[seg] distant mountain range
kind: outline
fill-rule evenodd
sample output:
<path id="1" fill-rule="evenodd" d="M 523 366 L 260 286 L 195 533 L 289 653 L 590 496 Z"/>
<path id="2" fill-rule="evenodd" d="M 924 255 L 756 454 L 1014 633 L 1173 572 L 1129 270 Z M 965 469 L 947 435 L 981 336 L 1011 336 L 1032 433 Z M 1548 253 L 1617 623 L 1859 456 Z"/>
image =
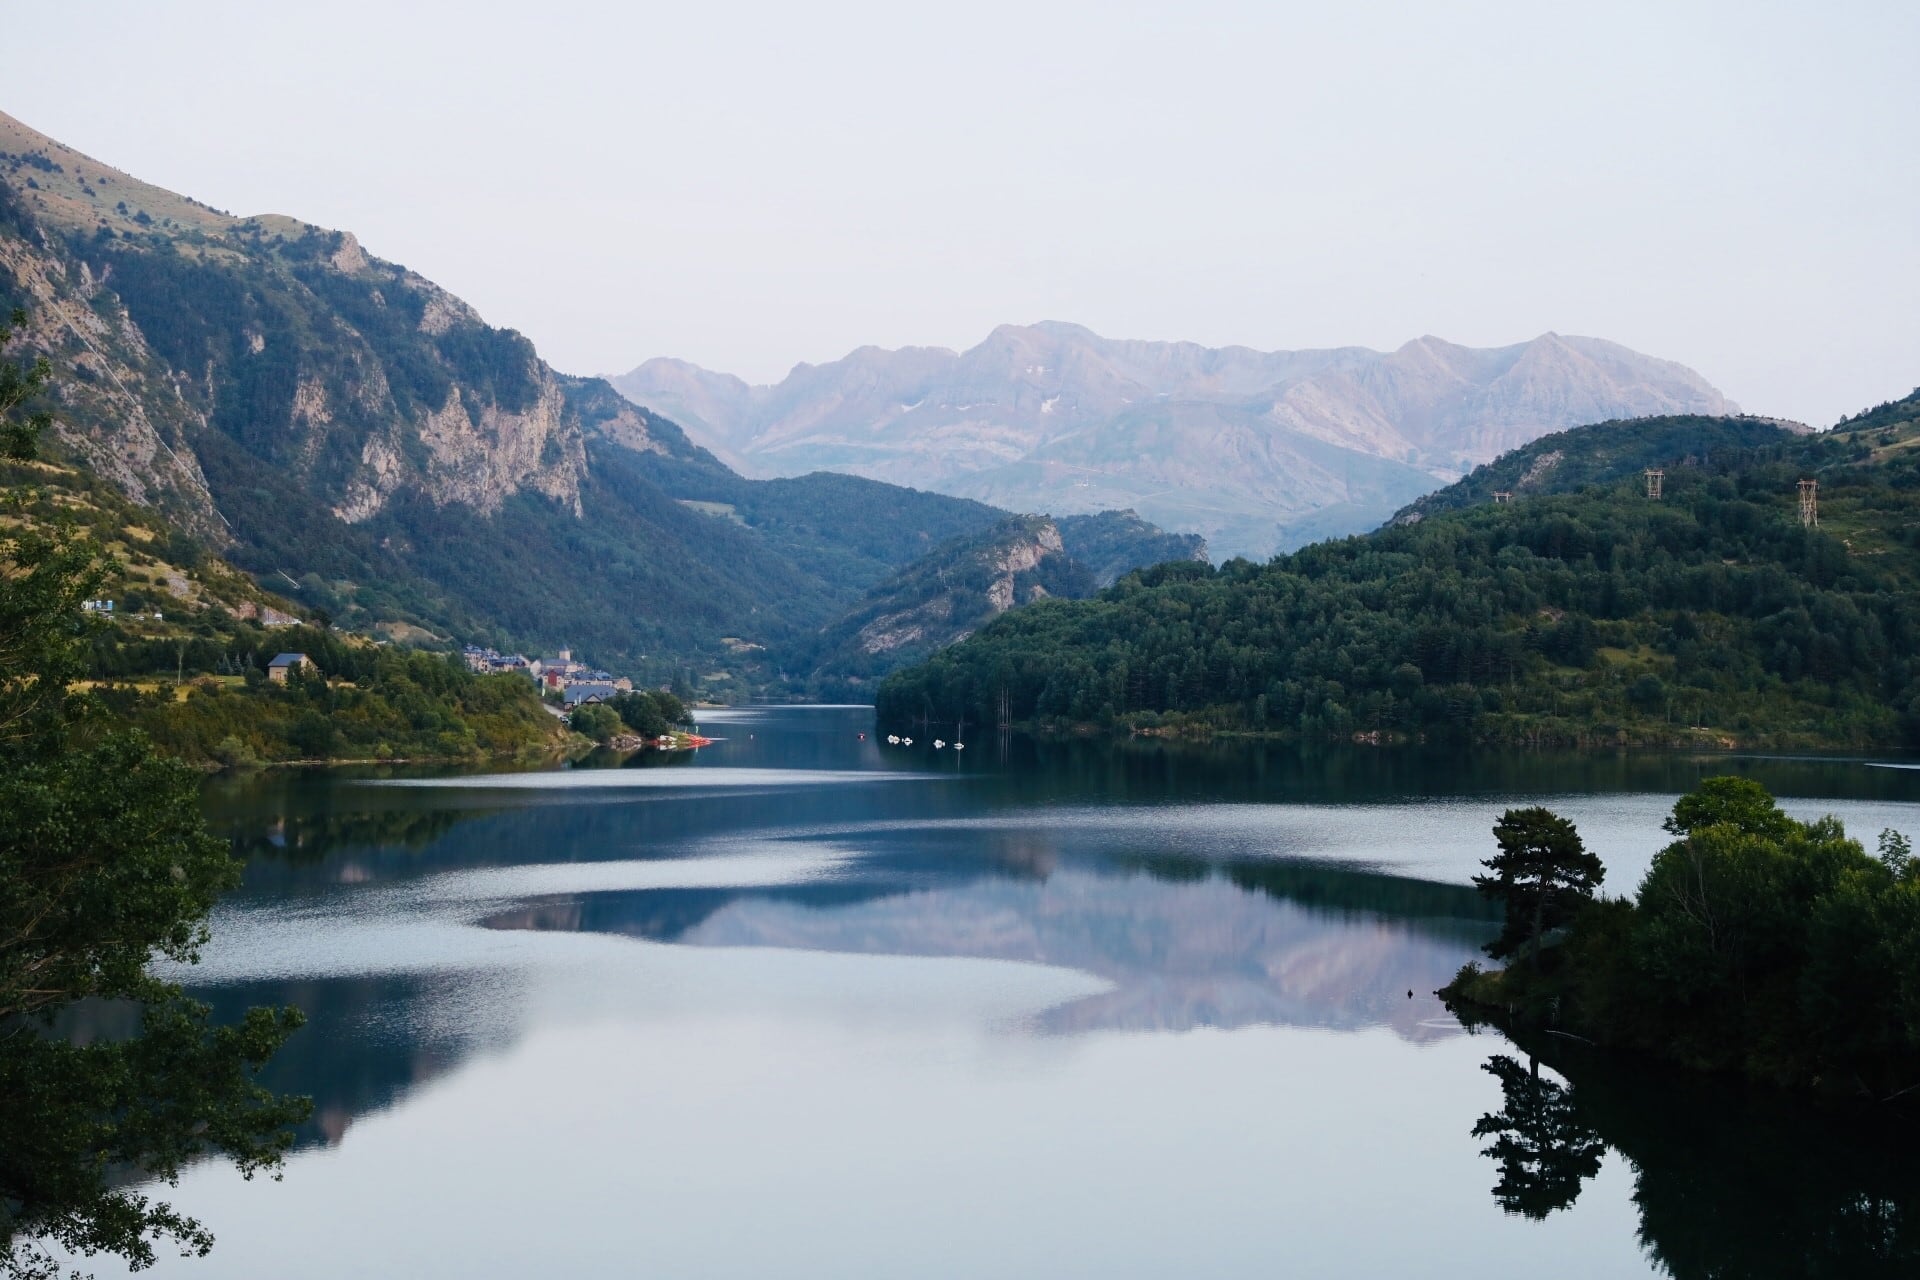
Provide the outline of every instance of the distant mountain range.
<path id="1" fill-rule="evenodd" d="M 1106 339 L 1076 324 L 1002 325 L 970 350 L 864 347 L 829 365 L 799 365 L 779 384 L 761 387 L 675 359 L 655 358 L 610 381 L 628 399 L 675 419 L 700 443 L 746 475 L 775 476 L 830 469 L 981 500 L 1014 511 L 1065 514 L 1128 507 L 1165 528 L 1204 534 L 1216 555 L 1265 555 L 1326 536 L 1366 530 L 1422 494 L 1538 436 L 1583 423 L 1660 414 L 1732 414 L 1739 409 L 1694 371 L 1599 339 L 1548 334 L 1507 348 L 1472 349 L 1424 336 L 1388 354 L 1355 347 L 1287 352 Z"/>

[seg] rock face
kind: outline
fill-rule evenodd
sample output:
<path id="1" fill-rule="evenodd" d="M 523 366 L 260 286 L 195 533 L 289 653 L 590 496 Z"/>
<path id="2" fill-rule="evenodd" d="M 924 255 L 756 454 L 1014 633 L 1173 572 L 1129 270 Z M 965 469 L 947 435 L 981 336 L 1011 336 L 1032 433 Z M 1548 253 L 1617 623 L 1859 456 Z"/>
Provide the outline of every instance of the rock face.
<path id="1" fill-rule="evenodd" d="M 1085 598 L 1130 570 L 1169 560 L 1206 560 L 1207 546 L 1197 536 L 1168 534 L 1127 511 L 1055 519 L 1033 516 L 1008 518 L 982 531 L 949 540 L 872 590 L 850 613 L 822 632 L 813 662 L 814 677 L 848 682 L 849 690 L 958 641 L 1012 608 L 1052 597 Z"/>
<path id="2" fill-rule="evenodd" d="M 1737 409 L 1691 370 L 1597 339 L 1550 334 L 1507 348 L 1472 350 L 1427 336 L 1387 354 L 1359 348 L 1283 352 L 1105 339 L 1077 325 L 1002 326 L 969 351 L 863 348 L 828 366 L 800 365 L 778 385 L 758 387 L 675 360 L 655 359 L 612 381 L 624 395 L 681 421 L 701 443 L 749 474 L 788 475 L 826 467 L 965 496 L 1013 509 L 1065 513 L 1131 506 L 1159 525 L 1206 534 L 1218 554 L 1263 553 L 1323 535 L 1369 528 L 1411 498 L 1539 435 L 1590 421 L 1668 413 L 1725 414 Z"/>
<path id="3" fill-rule="evenodd" d="M 0 114 L 0 300 L 29 310 L 25 350 L 47 355 L 56 365 L 61 436 L 137 501 L 161 503 L 198 531 L 219 541 L 229 527 L 200 460 L 231 445 L 320 501 L 343 522 L 364 523 L 405 493 L 490 515 L 521 490 L 542 494 L 578 512 L 586 459 L 583 430 L 558 377 L 517 333 L 489 328 L 466 304 L 415 274 L 367 254 L 354 237 L 278 216 L 238 219 L 131 178 Z"/>
<path id="4" fill-rule="evenodd" d="M 83 304 L 97 285 L 86 266 L 8 231 L 8 210 L 0 207 L 0 303 L 27 310 L 27 325 L 16 333 L 14 352 L 50 355 L 56 367 L 55 404 L 56 434 L 97 473 L 110 480 L 137 503 L 161 507 L 194 532 L 218 537 L 220 526 L 205 476 L 185 438 L 188 428 L 204 424 L 204 416 L 122 308 L 105 299 L 97 307 Z"/>
<path id="5" fill-rule="evenodd" d="M 839 678 L 868 679 L 957 642 L 1012 607 L 1050 596 L 1086 596 L 1096 588 L 1092 575 L 1067 554 L 1059 525 L 1044 517 L 1013 517 L 980 533 L 953 540 L 874 589 L 848 616 L 824 632 L 815 673 Z"/>

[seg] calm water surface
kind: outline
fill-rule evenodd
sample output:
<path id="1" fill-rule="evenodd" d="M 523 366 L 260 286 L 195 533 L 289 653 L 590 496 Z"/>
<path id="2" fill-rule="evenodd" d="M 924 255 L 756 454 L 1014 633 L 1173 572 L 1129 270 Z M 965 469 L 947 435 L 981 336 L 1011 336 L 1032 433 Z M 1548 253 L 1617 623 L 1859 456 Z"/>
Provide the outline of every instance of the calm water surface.
<path id="1" fill-rule="evenodd" d="M 1920 837 L 1920 773 L 1855 761 L 1331 753 L 1127 744 L 972 744 L 966 755 L 880 744 L 864 708 L 711 713 L 703 723 L 726 740 L 687 759 L 526 774 L 266 774 L 212 784 L 208 810 L 250 861 L 191 984 L 223 1009 L 292 1001 L 311 1016 L 275 1068 L 275 1084 L 314 1096 L 317 1112 L 281 1182 L 243 1182 L 224 1167 L 193 1170 L 171 1197 L 219 1236 L 211 1259 L 161 1263 L 162 1276 L 1354 1276 L 1913 1275 L 1920 1264 L 1920 1159 L 1903 1124 L 1851 1125 L 1761 1096 L 1588 1059 L 1564 1043 L 1528 1046 L 1465 1030 L 1431 996 L 1494 930 L 1468 883 L 1501 808 L 1538 798 L 1576 820 L 1623 893 L 1647 866 L 1674 795 L 1729 767 L 1761 777 L 1801 815 L 1837 812 L 1865 840 L 1890 825 Z M 1481 1152 L 1504 1130 L 1524 1154 L 1505 1165 Z"/>

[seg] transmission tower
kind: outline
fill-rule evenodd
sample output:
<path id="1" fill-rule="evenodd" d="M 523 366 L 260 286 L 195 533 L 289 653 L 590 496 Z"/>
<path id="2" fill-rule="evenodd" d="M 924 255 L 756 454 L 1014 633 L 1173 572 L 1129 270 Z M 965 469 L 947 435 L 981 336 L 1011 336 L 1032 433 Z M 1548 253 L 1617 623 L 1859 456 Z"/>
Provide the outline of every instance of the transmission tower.
<path id="1" fill-rule="evenodd" d="M 1646 497 L 1651 500 L 1660 500 L 1662 496 L 1662 484 L 1664 476 L 1664 470 L 1651 468 L 1644 471 L 1646 486 Z"/>
<path id="2" fill-rule="evenodd" d="M 1798 481 L 1800 522 L 1806 527 L 1818 527 L 1817 493 L 1818 485 L 1817 481 L 1809 479 Z"/>
<path id="3" fill-rule="evenodd" d="M 1511 491 L 1494 491 L 1492 495 L 1493 502 L 1497 505 L 1507 505 L 1512 503 L 1512 495 Z"/>

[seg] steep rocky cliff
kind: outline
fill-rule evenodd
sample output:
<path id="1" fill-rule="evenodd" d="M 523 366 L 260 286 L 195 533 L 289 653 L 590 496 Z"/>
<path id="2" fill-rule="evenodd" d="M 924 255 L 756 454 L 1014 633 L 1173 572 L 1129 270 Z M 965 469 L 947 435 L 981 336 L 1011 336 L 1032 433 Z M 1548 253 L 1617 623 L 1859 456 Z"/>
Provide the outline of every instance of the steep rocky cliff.
<path id="1" fill-rule="evenodd" d="M 217 502 L 191 455 L 199 432 L 219 432 L 315 495 L 348 524 L 369 520 L 404 490 L 490 514 L 523 488 L 578 509 L 585 456 L 583 434 L 554 374 L 519 334 L 490 328 L 467 305 L 410 271 L 367 254 L 352 236 L 279 216 L 235 218 L 129 177 L 0 114 L 0 154 L 15 215 L 0 244 L 7 293 L 30 306 L 32 344 L 70 372 L 60 429 L 93 464 L 139 496 L 168 494 L 199 510 L 201 528 L 218 529 Z"/>
<path id="2" fill-rule="evenodd" d="M 820 634 L 813 657 L 814 680 L 832 682 L 841 692 L 858 693 L 870 680 L 955 643 L 1011 608 L 1053 598 L 1084 598 L 1133 569 L 1168 560 L 1206 560 L 1205 541 L 1191 535 L 1170 535 L 1127 511 L 1054 519 L 1032 516 L 1007 518 L 979 532 L 953 539 L 875 587 L 858 605 Z"/>

